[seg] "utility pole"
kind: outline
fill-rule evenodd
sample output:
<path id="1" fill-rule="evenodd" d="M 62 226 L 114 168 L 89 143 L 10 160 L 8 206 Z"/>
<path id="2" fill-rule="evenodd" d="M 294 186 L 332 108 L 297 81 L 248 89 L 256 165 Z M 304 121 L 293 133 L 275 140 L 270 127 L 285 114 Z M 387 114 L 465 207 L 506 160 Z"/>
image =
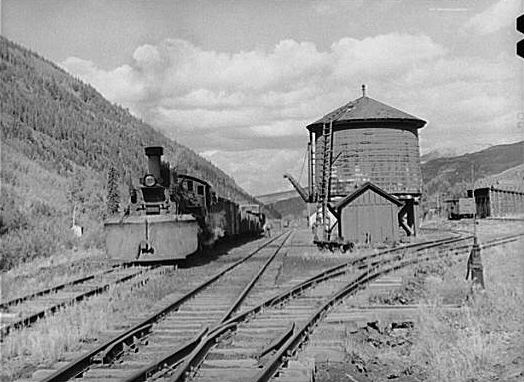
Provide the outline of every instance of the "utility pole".
<path id="1" fill-rule="evenodd" d="M 474 240 L 476 243 L 477 237 L 476 220 L 477 212 L 475 196 L 475 185 L 474 168 L 474 164 L 472 164 L 471 169 L 471 178 L 472 196 L 475 207 L 473 217 L 473 224 L 474 228 L 473 230 Z"/>
<path id="2" fill-rule="evenodd" d="M 472 280 L 474 284 L 480 284 L 483 290 L 485 287 L 484 283 L 483 270 L 480 247 L 478 243 L 477 235 L 476 222 L 476 202 L 475 207 L 473 218 L 473 223 L 474 227 L 473 232 L 474 240 L 472 249 L 468 259 L 467 266 L 467 270 L 466 279 L 468 279 L 470 275 Z M 471 172 L 471 178 L 472 196 L 475 203 L 475 191 L 474 170 L 474 166 L 472 163 Z"/>

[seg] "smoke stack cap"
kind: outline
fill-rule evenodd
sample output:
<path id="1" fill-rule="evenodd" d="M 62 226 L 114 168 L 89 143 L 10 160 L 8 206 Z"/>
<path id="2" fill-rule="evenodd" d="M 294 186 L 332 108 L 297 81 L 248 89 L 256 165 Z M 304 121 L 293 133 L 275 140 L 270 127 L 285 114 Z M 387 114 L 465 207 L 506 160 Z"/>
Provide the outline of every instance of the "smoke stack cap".
<path id="1" fill-rule="evenodd" d="M 150 146 L 152 147 L 147 147 L 145 148 L 145 152 L 146 156 L 162 156 L 163 154 L 163 147 L 161 146 Z"/>

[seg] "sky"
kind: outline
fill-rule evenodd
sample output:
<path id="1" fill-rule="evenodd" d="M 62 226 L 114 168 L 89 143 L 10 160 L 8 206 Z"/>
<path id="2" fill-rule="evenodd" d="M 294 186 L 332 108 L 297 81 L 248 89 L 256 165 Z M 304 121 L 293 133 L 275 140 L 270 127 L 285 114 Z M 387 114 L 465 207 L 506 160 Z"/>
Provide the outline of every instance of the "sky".
<path id="1" fill-rule="evenodd" d="M 308 137 L 306 126 L 336 108 L 361 96 L 361 85 L 366 83 L 368 96 L 427 121 L 420 133 L 421 152 L 461 153 L 481 150 L 492 145 L 524 140 L 524 68 L 522 59 L 515 55 L 515 44 L 522 37 L 515 29 L 515 18 L 524 11 L 523 0 L 132 0 L 1 0 L 0 28 L 1 34 L 37 52 L 93 86 L 111 101 L 126 107 L 135 115 L 173 139 L 193 149 L 234 177 L 238 184 L 255 196 L 292 188 L 282 176 L 286 171 L 306 183 L 305 153 Z"/>

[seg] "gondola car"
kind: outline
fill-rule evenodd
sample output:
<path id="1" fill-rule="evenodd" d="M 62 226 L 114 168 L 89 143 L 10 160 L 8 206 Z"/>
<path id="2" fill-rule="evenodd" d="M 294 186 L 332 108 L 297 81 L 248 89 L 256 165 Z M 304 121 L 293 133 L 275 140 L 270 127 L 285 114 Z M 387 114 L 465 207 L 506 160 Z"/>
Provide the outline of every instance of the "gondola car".
<path id="1" fill-rule="evenodd" d="M 260 206 L 257 204 L 245 204 L 239 206 L 240 212 L 240 233 L 249 235 L 252 234 L 261 234 L 265 220 L 265 216 L 260 210 Z"/>

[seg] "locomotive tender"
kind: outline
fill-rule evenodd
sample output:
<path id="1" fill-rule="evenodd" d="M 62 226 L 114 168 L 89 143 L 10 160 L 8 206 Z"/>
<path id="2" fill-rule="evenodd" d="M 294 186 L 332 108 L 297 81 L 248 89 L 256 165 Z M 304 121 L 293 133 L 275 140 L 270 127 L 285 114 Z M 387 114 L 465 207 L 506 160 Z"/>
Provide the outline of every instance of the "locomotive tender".
<path id="1" fill-rule="evenodd" d="M 104 225 L 106 249 L 108 257 L 115 260 L 127 260 L 150 261 L 182 259 L 198 251 L 203 247 L 213 245 L 219 238 L 243 235 L 260 235 L 266 217 L 260 210 L 260 206 L 256 204 L 239 205 L 233 201 L 217 196 L 210 183 L 189 174 L 179 174 L 167 164 L 162 162 L 163 147 L 145 147 L 145 153 L 148 158 L 148 172 L 141 180 L 137 187 L 130 186 L 129 205 L 122 216 L 107 219 Z"/>

